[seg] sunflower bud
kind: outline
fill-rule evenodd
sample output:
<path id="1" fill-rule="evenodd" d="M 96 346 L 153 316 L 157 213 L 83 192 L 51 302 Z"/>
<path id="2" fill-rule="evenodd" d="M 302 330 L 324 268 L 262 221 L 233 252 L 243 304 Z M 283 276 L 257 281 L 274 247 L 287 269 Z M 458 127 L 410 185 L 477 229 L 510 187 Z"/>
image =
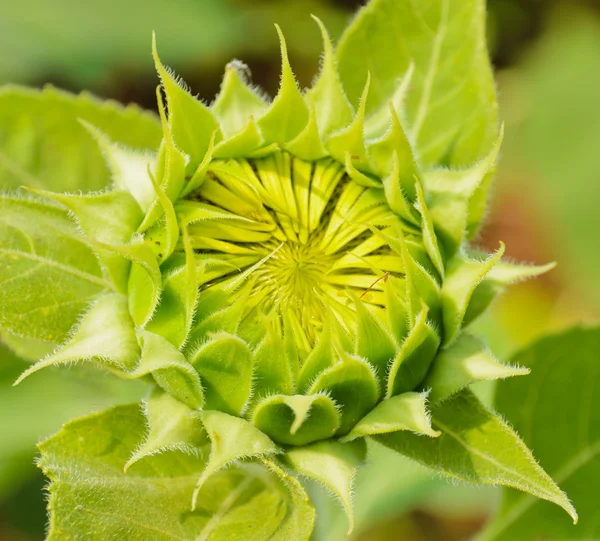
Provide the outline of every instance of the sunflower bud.
<path id="1" fill-rule="evenodd" d="M 468 241 L 478 226 L 502 136 L 501 131 L 487 156 L 464 168 L 423 167 L 413 142 L 420 120 L 409 131 L 405 111 L 415 69 L 409 64 L 388 103 L 369 108 L 370 82 L 369 74 L 357 107 L 351 106 L 339 77 L 331 42 L 320 21 L 325 53 L 320 75 L 313 87 L 303 94 L 294 79 L 281 30 L 282 75 L 279 93 L 271 103 L 246 82 L 247 69 L 238 61 L 227 65 L 221 91 L 210 108 L 194 98 L 161 62 L 154 46 L 154 57 L 162 85 L 158 97 L 164 136 L 157 155 L 143 156 L 115 144 L 90 125 L 112 171 L 115 188 L 108 193 L 80 195 L 48 194 L 70 209 L 101 260 L 115 288 L 91 307 L 64 347 L 32 367 L 22 377 L 45 366 L 91 358 L 122 377 L 152 380 L 155 389 L 145 405 L 148 428 L 146 440 L 125 466 L 172 448 L 192 453 L 208 438 L 213 449 L 193 495 L 194 506 L 205 482 L 218 471 L 239 460 L 259 460 L 272 466 L 278 461 L 325 484 L 339 496 L 350 516 L 351 479 L 365 455 L 365 437 L 409 431 L 423 438 L 438 438 L 442 432 L 432 426 L 429 409 L 475 382 L 523 374 L 528 371 L 500 364 L 480 341 L 463 330 L 507 283 L 547 270 L 500 262 L 504 247 L 485 257 L 469 250 Z M 328 461 L 334 461 L 343 481 L 324 470 Z M 166 411 L 188 412 L 170 419 Z"/>

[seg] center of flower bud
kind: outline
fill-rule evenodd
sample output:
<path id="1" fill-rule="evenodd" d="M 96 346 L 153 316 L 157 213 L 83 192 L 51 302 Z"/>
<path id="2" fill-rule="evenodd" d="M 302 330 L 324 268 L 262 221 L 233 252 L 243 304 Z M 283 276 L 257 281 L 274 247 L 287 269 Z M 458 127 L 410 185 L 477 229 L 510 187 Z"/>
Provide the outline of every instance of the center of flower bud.
<path id="1" fill-rule="evenodd" d="M 402 260 L 388 245 L 386 240 L 402 223 L 387 205 L 383 189 L 357 183 L 347 175 L 342 164 L 329 158 L 309 163 L 296 158 L 282 150 L 260 159 L 217 161 L 212 163 L 202 186 L 182 203 L 179 213 L 190 216 L 189 235 L 202 272 L 201 287 L 206 292 L 220 287 L 241 303 L 242 321 L 255 321 L 265 315 L 276 314 L 283 323 L 302 331 L 310 344 L 314 342 L 325 318 L 329 312 L 347 329 L 354 328 L 356 303 L 361 301 L 376 311 L 385 306 L 385 284 L 389 276 L 403 274 Z"/>

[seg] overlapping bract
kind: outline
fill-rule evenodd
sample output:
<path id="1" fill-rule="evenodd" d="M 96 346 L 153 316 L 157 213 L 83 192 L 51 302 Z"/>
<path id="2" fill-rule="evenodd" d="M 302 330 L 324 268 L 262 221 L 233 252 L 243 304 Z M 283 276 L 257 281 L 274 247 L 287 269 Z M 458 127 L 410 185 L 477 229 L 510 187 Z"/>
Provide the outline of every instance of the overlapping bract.
<path id="1" fill-rule="evenodd" d="M 500 364 L 480 341 L 464 331 L 505 285 L 546 270 L 501 262 L 504 246 L 490 256 L 470 256 L 466 244 L 480 222 L 502 135 L 484 158 L 464 169 L 423 168 L 404 109 L 414 67 L 407 68 L 390 102 L 369 111 L 369 76 L 356 110 L 349 102 L 337 70 L 333 47 L 320 21 L 325 47 L 321 75 L 305 94 L 297 87 L 280 31 L 283 66 L 280 92 L 270 104 L 248 84 L 238 62 L 227 66 L 220 94 L 210 108 L 195 99 L 154 54 L 169 115 L 158 92 L 164 137 L 156 156 L 137 154 L 117 144 L 91 125 L 114 177 L 111 191 L 81 195 L 41 193 L 69 208 L 102 265 L 110 289 L 96 299 L 66 345 L 25 372 L 21 378 L 46 366 L 91 359 L 124 378 L 146 378 L 156 385 L 144 406 L 148 437 L 131 457 L 126 467 L 155 454 L 175 450 L 193 455 L 210 445 L 210 455 L 193 494 L 194 506 L 208 477 L 242 460 L 259 461 L 277 471 L 277 461 L 320 482 L 338 496 L 351 517 L 352 478 L 365 456 L 365 437 L 410 431 L 420 438 L 438 438 L 444 427 L 432 425 L 429 408 L 458 394 L 473 382 L 519 375 L 528 371 Z M 311 189 L 316 167 L 332 167 L 340 179 L 357 190 L 338 226 L 355 244 L 342 243 L 331 255 L 343 270 L 345 257 L 354 257 L 365 271 L 362 282 L 335 286 L 344 302 L 323 305 L 314 330 L 280 302 L 278 310 L 247 312 L 256 278 L 283 245 L 312 246 L 311 225 L 327 227 L 325 205 L 341 201 L 333 189 L 321 197 L 322 213 L 314 213 L 314 206 L 297 204 Z M 301 177 L 311 179 L 303 193 L 299 185 Z M 267 170 L 275 176 L 269 181 L 260 175 Z M 385 215 L 369 215 L 374 207 Z M 281 243 L 265 246 L 265 238 Z M 361 205 L 367 197 L 378 203 Z M 391 270 L 381 263 L 393 259 Z"/>

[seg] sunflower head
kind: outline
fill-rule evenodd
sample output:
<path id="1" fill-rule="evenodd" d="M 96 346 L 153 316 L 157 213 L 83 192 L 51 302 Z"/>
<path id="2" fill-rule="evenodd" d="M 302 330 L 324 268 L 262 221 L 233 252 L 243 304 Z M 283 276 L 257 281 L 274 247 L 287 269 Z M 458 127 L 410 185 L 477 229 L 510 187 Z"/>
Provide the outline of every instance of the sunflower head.
<path id="1" fill-rule="evenodd" d="M 148 438 L 130 459 L 129 465 L 151 454 L 175 448 L 194 452 L 206 439 L 214 447 L 195 494 L 211 474 L 234 461 L 244 459 L 272 460 L 274 455 L 299 472 L 314 477 L 298 451 L 332 446 L 358 464 L 364 456 L 364 437 L 406 430 L 434 439 L 440 433 L 431 427 L 428 408 L 476 381 L 518 375 L 525 371 L 498 363 L 479 340 L 462 331 L 509 281 L 542 272 L 545 268 L 519 267 L 500 262 L 503 246 L 492 256 L 477 254 L 467 246 L 480 221 L 502 134 L 487 156 L 461 169 L 424 166 L 414 143 L 424 125 L 420 114 L 407 122 L 406 105 L 415 69 L 409 64 L 386 105 L 369 108 L 370 74 L 364 73 L 365 87 L 355 108 L 347 98 L 336 67 L 334 51 L 324 26 L 319 22 L 325 49 L 320 74 L 311 89 L 301 92 L 292 73 L 281 31 L 282 72 L 280 92 L 270 103 L 248 83 L 246 66 L 236 61 L 227 65 L 220 93 L 209 108 L 201 102 L 160 61 L 154 44 L 154 56 L 162 85 L 157 93 L 164 138 L 156 154 L 142 155 L 114 143 L 90 125 L 112 171 L 114 184 L 110 191 L 81 195 L 45 193 L 70 209 L 102 262 L 113 289 L 94 303 L 63 347 L 27 371 L 24 376 L 47 365 L 92 359 L 124 378 L 144 378 L 155 385 L 144 411 L 148 419 Z M 167 407 L 187 412 L 176 423 L 159 414 Z M 349 489 L 341 498 L 349 506 Z"/>

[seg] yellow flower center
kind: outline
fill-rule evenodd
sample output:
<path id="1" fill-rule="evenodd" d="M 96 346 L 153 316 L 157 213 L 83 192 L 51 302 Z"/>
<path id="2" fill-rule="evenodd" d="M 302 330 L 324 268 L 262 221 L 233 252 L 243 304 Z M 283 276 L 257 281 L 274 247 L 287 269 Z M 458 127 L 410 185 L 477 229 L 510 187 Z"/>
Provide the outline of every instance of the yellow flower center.
<path id="1" fill-rule="evenodd" d="M 260 159 L 216 161 L 212 164 L 202 187 L 191 196 L 192 200 L 214 212 L 216 218 L 194 223 L 190 228 L 190 234 L 198 259 L 204 264 L 203 289 L 219 287 L 239 292 L 244 299 L 244 318 L 277 312 L 285 323 L 286 319 L 303 330 L 309 342 L 313 342 L 329 311 L 348 329 L 354 326 L 356 300 L 360 299 L 375 310 L 385 305 L 384 286 L 388 275 L 401 275 L 403 268 L 401 258 L 388 247 L 385 235 L 401 225 L 400 220 L 388 207 L 383 189 L 364 186 L 351 179 L 337 161 L 325 159 L 310 164 L 281 151 Z"/>

